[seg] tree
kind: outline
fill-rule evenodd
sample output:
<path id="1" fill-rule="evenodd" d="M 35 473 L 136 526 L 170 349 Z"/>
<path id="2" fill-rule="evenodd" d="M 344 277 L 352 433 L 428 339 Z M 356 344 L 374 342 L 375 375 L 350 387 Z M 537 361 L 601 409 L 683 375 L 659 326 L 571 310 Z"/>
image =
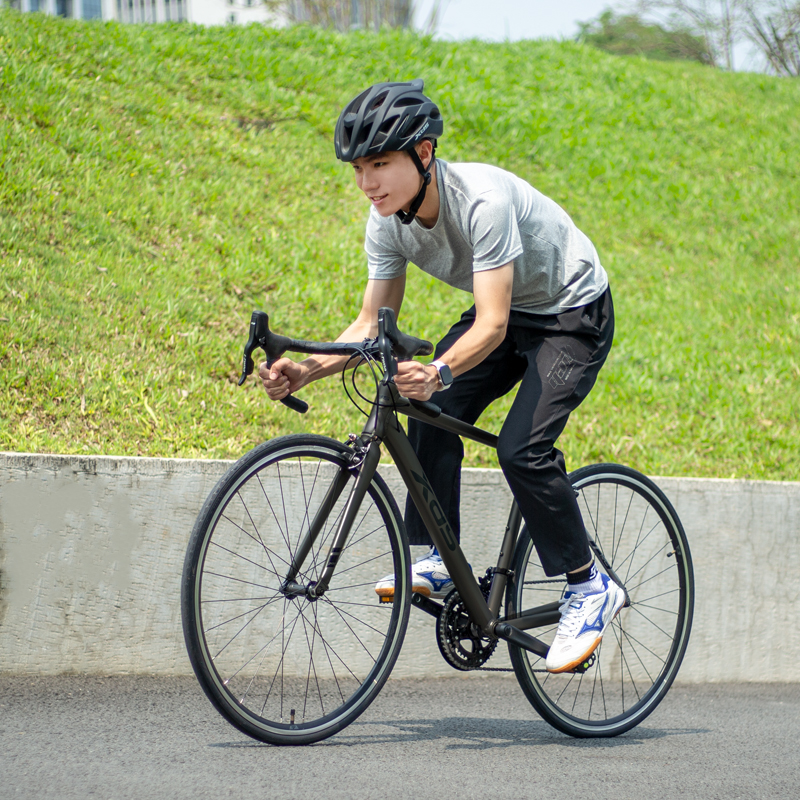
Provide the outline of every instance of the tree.
<path id="1" fill-rule="evenodd" d="M 764 57 L 765 67 L 780 75 L 797 76 L 800 71 L 800 0 L 795 0 L 792 6 L 785 0 L 638 0 L 634 7 L 643 15 L 665 18 L 673 24 L 682 24 L 698 35 L 703 36 L 716 62 L 730 70 L 734 69 L 734 46 L 737 41 L 747 40 L 754 44 Z"/>
<path id="2" fill-rule="evenodd" d="M 744 3 L 746 17 L 745 34 L 762 52 L 770 69 L 778 75 L 800 77 L 800 1 L 790 6 L 783 0 L 769 4 L 769 8 L 763 9 L 764 3 L 756 3 L 751 1 Z"/>
<path id="3" fill-rule="evenodd" d="M 732 71 L 734 67 L 734 46 L 742 31 L 743 12 L 741 0 L 638 0 L 634 6 L 642 16 L 654 16 L 674 28 L 680 27 L 688 30 L 704 39 L 708 52 L 712 54 L 713 63 Z"/>
<path id="4" fill-rule="evenodd" d="M 668 28 L 658 24 L 645 22 L 638 14 L 617 15 L 608 8 L 597 19 L 587 22 L 579 22 L 578 40 L 615 54 L 639 55 L 656 60 L 691 60 L 706 64 L 714 64 L 714 57 L 704 38 L 694 34 L 688 26 L 680 25 Z"/>

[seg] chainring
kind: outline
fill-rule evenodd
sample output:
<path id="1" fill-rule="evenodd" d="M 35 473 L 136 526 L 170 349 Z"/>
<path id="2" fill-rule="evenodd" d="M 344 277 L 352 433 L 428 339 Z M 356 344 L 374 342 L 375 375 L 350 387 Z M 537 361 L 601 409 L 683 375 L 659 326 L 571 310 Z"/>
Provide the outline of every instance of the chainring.
<path id="1" fill-rule="evenodd" d="M 457 670 L 467 671 L 479 668 L 491 657 L 497 645 L 497 639 L 490 640 L 482 636 L 480 631 L 471 621 L 458 591 L 454 588 L 446 597 L 436 625 L 437 643 L 444 660 Z"/>

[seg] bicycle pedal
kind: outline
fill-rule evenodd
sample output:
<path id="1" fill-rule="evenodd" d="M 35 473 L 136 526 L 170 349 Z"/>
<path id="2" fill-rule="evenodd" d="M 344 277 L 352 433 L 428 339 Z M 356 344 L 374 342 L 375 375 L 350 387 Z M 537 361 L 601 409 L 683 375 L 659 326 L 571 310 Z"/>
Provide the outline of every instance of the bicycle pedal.
<path id="1" fill-rule="evenodd" d="M 570 672 L 578 674 L 582 674 L 586 672 L 592 666 L 593 666 L 596 660 L 596 656 L 593 652 L 589 657 L 580 664 L 570 671 Z"/>
<path id="2" fill-rule="evenodd" d="M 387 597 L 381 596 L 378 598 L 380 604 L 391 603 L 393 603 L 393 596 L 391 597 Z"/>

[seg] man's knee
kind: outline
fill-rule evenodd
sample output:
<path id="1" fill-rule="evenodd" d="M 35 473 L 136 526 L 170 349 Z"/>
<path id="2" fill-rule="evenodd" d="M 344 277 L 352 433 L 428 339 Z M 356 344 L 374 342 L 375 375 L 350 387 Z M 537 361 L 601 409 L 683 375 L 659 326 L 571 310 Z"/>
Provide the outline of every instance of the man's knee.
<path id="1" fill-rule="evenodd" d="M 552 466 L 554 459 L 554 449 L 552 441 L 521 442 L 509 436 L 500 435 L 497 450 L 499 463 L 505 474 L 535 473 L 548 468 Z"/>

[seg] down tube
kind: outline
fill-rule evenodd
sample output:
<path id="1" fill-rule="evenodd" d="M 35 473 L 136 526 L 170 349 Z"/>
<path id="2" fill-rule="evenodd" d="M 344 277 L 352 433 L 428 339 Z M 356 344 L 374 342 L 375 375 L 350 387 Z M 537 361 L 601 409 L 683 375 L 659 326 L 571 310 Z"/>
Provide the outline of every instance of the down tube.
<path id="1" fill-rule="evenodd" d="M 396 418 L 387 418 L 383 440 L 397 467 L 431 537 L 433 543 L 439 552 L 474 622 L 484 629 L 488 628 L 493 618 L 465 557 L 434 493 L 419 461 L 402 427 Z"/>

